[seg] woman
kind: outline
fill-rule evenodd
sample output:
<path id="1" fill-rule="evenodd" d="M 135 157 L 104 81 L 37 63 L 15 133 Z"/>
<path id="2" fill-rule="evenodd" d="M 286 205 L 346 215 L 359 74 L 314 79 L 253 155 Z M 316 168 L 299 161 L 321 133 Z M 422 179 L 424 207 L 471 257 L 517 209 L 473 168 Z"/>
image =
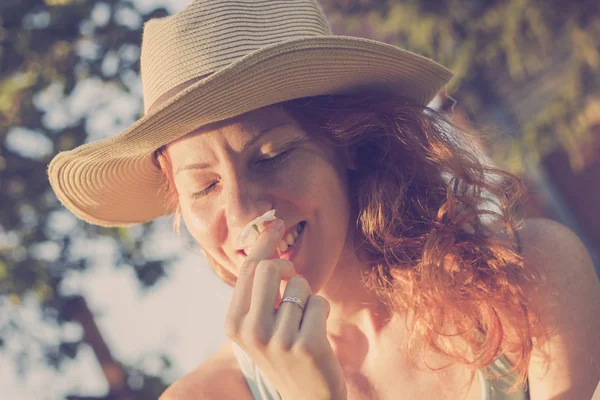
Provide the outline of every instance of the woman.
<path id="1" fill-rule="evenodd" d="M 61 202 L 83 220 L 103 226 L 126 226 L 174 213 L 176 226 L 180 217 L 219 276 L 235 288 L 226 319 L 227 344 L 196 370 L 173 384 L 161 398 L 310 399 L 589 399 L 600 377 L 597 334 L 600 292 L 591 262 L 580 241 L 568 229 L 547 220 L 529 220 L 519 226 L 512 209 L 523 188 L 516 176 L 480 165 L 465 133 L 452 129 L 444 117 L 425 106 L 452 76 L 445 68 L 427 59 L 380 42 L 331 35 L 323 14 L 313 0 L 261 1 L 202 0 L 169 18 L 148 21 L 144 29 L 141 60 L 145 116 L 120 135 L 59 154 L 49 166 L 49 178 Z M 276 219 L 259 226 L 256 242 L 240 243 L 237 236 L 255 219 L 274 209 Z M 489 210 L 489 199 L 496 199 L 497 212 Z"/>

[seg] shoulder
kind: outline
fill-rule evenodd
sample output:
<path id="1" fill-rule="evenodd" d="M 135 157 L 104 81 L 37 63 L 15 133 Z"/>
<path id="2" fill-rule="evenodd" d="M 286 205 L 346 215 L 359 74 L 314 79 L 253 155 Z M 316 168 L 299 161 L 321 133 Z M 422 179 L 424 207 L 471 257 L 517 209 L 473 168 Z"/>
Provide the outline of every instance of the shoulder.
<path id="1" fill-rule="evenodd" d="M 523 282 L 527 290 L 537 292 L 536 296 L 551 296 L 553 291 L 557 295 L 557 289 L 563 290 L 573 290 L 573 285 L 585 283 L 595 285 L 598 280 L 589 254 L 581 241 L 574 232 L 567 227 L 553 220 L 542 218 L 525 219 L 521 227 L 516 233 L 522 246 L 522 253 L 525 268 L 540 273 L 542 281 L 535 281 L 538 285 L 543 283 L 543 288 L 529 285 L 529 282 Z M 501 238 L 507 239 L 507 232 L 503 229 L 493 228 Z"/>
<path id="2" fill-rule="evenodd" d="M 528 246 L 529 255 L 533 255 L 542 256 L 546 253 L 559 250 L 566 251 L 571 255 L 588 256 L 580 239 L 567 227 L 553 220 L 542 218 L 525 219 L 523 227 L 519 232 L 521 236 Z"/>
<path id="3" fill-rule="evenodd" d="M 227 398 L 233 398 L 243 400 L 252 400 L 253 398 L 244 377 L 239 368 L 231 346 L 231 341 L 227 340 L 222 347 L 206 361 L 192 372 L 184 376 L 172 384 L 162 395 L 158 400 L 189 400 Z"/>
<path id="4" fill-rule="evenodd" d="M 552 325 L 560 323 L 554 319 L 563 317 L 561 313 L 577 311 L 581 312 L 591 307 L 600 305 L 600 283 L 597 276 L 590 256 L 580 239 L 567 227 L 554 221 L 546 219 L 527 219 L 518 234 L 523 244 L 523 254 L 525 268 L 530 268 L 540 272 L 542 276 L 544 284 L 541 288 L 529 287 L 531 299 L 539 307 L 546 318 L 546 322 Z M 568 305 L 578 309 L 565 310 Z"/>
<path id="5" fill-rule="evenodd" d="M 522 228 L 518 233 L 523 245 L 523 255 L 526 266 L 534 267 L 544 274 L 550 286 L 563 292 L 582 289 L 581 285 L 588 285 L 593 288 L 598 288 L 598 278 L 596 274 L 589 254 L 580 239 L 567 227 L 557 222 L 547 219 L 538 218 L 526 220 Z"/>
<path id="6" fill-rule="evenodd" d="M 597 337 L 600 326 L 600 284 L 589 255 L 580 239 L 569 229 L 563 225 L 547 219 L 527 219 L 519 233 L 523 247 L 524 267 L 538 270 L 543 278 L 541 287 L 529 287 L 527 293 L 530 299 L 530 305 L 539 315 L 541 320 L 549 331 L 548 342 L 543 345 L 535 344 L 528 371 L 532 400 L 552 398 L 561 399 L 589 398 L 600 378 L 600 342 Z M 539 356 L 546 353 L 550 359 Z M 577 376 L 577 382 L 572 378 Z"/>

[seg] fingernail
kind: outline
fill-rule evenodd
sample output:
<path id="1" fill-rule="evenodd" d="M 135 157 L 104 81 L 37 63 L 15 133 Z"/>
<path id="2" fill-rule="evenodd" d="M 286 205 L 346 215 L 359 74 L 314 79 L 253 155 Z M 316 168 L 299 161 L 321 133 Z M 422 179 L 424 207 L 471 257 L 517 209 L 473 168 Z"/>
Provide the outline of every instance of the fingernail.
<path id="1" fill-rule="evenodd" d="M 277 220 L 272 221 L 266 228 L 267 231 L 272 231 L 270 232 L 278 231 L 283 227 L 284 223 L 284 221 L 280 219 L 275 219 Z"/>

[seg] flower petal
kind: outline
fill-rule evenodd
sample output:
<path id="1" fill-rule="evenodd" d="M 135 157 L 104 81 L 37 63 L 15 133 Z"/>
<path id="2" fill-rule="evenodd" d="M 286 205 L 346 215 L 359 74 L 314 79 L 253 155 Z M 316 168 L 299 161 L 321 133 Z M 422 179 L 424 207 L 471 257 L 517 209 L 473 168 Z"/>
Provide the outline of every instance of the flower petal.
<path id="1" fill-rule="evenodd" d="M 247 224 L 246 226 L 238 236 L 236 240 L 238 246 L 243 248 L 251 245 L 257 240 L 258 236 L 264 227 L 264 223 L 271 221 L 276 219 L 275 214 L 276 209 L 268 210 L 265 214 L 256 218 Z"/>

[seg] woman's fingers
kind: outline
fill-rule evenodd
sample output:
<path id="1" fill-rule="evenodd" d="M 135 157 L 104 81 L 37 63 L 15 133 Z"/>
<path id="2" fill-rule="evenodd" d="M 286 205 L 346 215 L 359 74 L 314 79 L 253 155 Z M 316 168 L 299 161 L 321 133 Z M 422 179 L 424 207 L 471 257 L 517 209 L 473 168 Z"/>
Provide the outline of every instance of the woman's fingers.
<path id="1" fill-rule="evenodd" d="M 241 323 L 244 317 L 250 310 L 253 298 L 257 300 L 258 296 L 253 296 L 256 267 L 262 262 L 270 259 L 277 254 L 277 246 L 282 239 L 284 232 L 284 224 L 282 220 L 273 220 L 259 236 L 240 268 L 226 319 L 225 330 L 229 337 L 233 338 L 238 336 Z M 275 279 L 262 279 L 260 285 L 271 286 L 275 286 L 275 293 L 271 295 L 266 293 L 265 289 L 258 290 L 262 295 L 267 297 L 267 301 L 271 301 L 270 309 L 272 313 L 279 288 L 279 282 L 282 278 L 287 279 L 296 274 L 292 264 L 288 262 L 278 264 L 279 270 L 279 276 Z"/>
<path id="2" fill-rule="evenodd" d="M 319 295 L 311 295 L 308 300 L 303 317 L 300 329 L 300 336 L 308 339 L 309 340 L 320 339 L 327 338 L 326 333 L 327 319 L 329 315 L 330 307 L 330 303 L 323 297 Z"/>
<path id="3" fill-rule="evenodd" d="M 289 260 L 264 260 L 259 262 L 256 268 L 250 309 L 248 314 L 271 327 L 275 318 L 274 311 L 280 296 L 279 293 L 282 277 L 287 276 L 295 272 L 293 265 Z"/>
<path id="4" fill-rule="evenodd" d="M 272 258 L 277 255 L 277 247 L 280 240 L 282 239 L 284 231 L 284 223 L 281 219 L 276 219 L 266 226 L 265 230 L 260 234 L 251 248 L 242 266 L 242 270 L 245 265 L 254 263 L 256 264 L 260 261 Z"/>
<path id="5" fill-rule="evenodd" d="M 277 253 L 277 246 L 285 233 L 277 219 L 260 234 L 241 267 L 225 322 L 225 331 L 229 338 L 241 347 L 257 364 L 282 395 L 282 398 L 346 398 L 346 388 L 342 369 L 327 338 L 326 323 L 330 304 L 320 296 L 311 296 L 311 289 L 305 278 L 298 276 L 292 263 L 286 260 L 272 259 Z M 297 297 L 305 306 L 304 310 L 297 304 L 285 301 L 276 308 L 281 286 L 284 280 L 288 280 L 283 296 Z"/>
<path id="6" fill-rule="evenodd" d="M 279 304 L 279 310 L 277 311 L 274 329 L 274 334 L 285 348 L 289 348 L 297 338 L 300 326 L 303 316 L 303 311 L 299 305 L 292 302 L 284 302 Z M 288 282 L 283 295 L 283 298 L 290 296 L 299 298 L 305 306 L 306 311 L 307 301 L 312 292 L 310 287 L 306 279 L 300 276 L 294 276 Z"/>
<path id="7" fill-rule="evenodd" d="M 248 312 L 250 308 L 256 267 L 260 261 L 270 258 L 277 250 L 277 245 L 283 236 L 284 230 L 284 225 L 282 220 L 273 220 L 259 236 L 259 237 L 244 261 L 240 267 L 236 283 L 226 318 L 225 329 L 227 335 L 231 338 L 237 337 L 239 333 L 238 331 L 242 320 Z"/>

